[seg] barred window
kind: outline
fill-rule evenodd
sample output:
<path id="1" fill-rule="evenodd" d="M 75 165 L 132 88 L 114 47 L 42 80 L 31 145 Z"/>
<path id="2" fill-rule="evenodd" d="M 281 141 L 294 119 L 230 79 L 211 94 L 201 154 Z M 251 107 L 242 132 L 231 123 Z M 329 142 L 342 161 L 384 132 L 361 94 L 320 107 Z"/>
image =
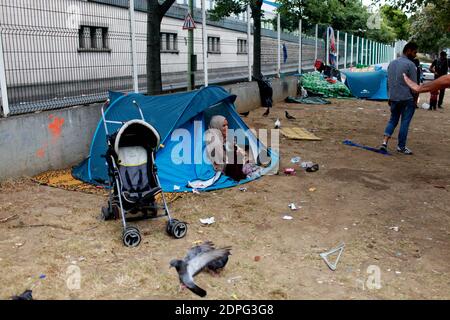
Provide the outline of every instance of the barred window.
<path id="1" fill-rule="evenodd" d="M 106 51 L 106 52 L 110 51 L 109 45 L 108 32 L 108 28 L 106 27 L 84 26 L 80 26 L 79 33 L 79 47 L 78 51 Z"/>
<path id="2" fill-rule="evenodd" d="M 216 37 L 210 36 L 212 37 L 208 37 L 208 53 L 216 53 L 220 54 L 220 37 Z"/>
<path id="3" fill-rule="evenodd" d="M 247 54 L 247 40 L 245 39 L 238 39 L 237 42 L 237 53 L 240 54 Z"/>
<path id="4" fill-rule="evenodd" d="M 173 33 L 162 32 L 160 35 L 161 48 L 161 52 L 167 52 L 178 53 L 177 37 L 177 33 Z"/>

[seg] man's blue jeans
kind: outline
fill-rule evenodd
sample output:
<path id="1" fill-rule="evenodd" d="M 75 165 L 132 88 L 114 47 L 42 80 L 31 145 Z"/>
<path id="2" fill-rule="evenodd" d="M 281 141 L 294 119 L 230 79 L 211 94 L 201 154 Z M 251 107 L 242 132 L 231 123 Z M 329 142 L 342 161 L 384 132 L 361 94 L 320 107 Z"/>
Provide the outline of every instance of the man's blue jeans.
<path id="1" fill-rule="evenodd" d="M 398 137 L 398 146 L 402 149 L 406 147 L 406 144 L 409 127 L 411 121 L 415 111 L 415 104 L 413 99 L 402 101 L 391 101 L 391 117 L 386 127 L 384 135 L 391 137 L 401 117 L 401 122 L 400 129 Z"/>

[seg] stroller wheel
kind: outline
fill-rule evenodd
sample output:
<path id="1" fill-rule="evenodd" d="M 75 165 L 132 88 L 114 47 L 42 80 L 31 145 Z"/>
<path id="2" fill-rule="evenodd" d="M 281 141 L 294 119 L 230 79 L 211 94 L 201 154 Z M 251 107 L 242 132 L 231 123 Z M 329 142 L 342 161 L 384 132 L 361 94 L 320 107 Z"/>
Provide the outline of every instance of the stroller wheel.
<path id="1" fill-rule="evenodd" d="M 101 212 L 102 213 L 101 218 L 105 221 L 114 219 L 113 218 L 112 210 L 111 210 L 108 208 L 110 207 L 102 207 Z"/>
<path id="2" fill-rule="evenodd" d="M 184 222 L 176 221 L 178 222 L 173 223 L 172 226 L 171 234 L 177 239 L 181 239 L 182 238 L 186 235 L 187 231 L 187 224 Z"/>
<path id="3" fill-rule="evenodd" d="M 126 227 L 126 228 L 123 233 L 123 242 L 125 246 L 130 247 L 136 247 L 140 244 L 141 240 L 141 236 L 139 231 L 137 228 L 133 227 Z"/>

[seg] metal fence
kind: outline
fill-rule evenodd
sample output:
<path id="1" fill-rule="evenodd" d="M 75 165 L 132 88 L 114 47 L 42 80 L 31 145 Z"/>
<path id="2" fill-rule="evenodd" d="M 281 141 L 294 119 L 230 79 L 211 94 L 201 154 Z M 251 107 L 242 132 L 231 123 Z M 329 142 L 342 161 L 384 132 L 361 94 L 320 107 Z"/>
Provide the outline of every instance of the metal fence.
<path id="1" fill-rule="evenodd" d="M 136 1 L 134 19 L 136 59 L 133 60 L 131 23 L 127 0 L 99 0 L 95 1 L 73 0 L 48 1 L 44 0 L 0 0 L 0 74 L 3 116 L 33 112 L 104 101 L 109 90 L 128 92 L 133 90 L 133 61 L 136 66 L 139 92 L 146 93 L 147 16 L 143 1 Z M 314 59 L 326 60 L 330 49 L 327 45 L 327 26 L 320 25 L 302 29 L 300 40 L 299 33 L 284 33 L 262 29 L 262 70 L 264 75 L 280 75 L 313 69 Z M 208 22 L 207 65 L 208 83 L 221 83 L 248 79 L 249 61 L 252 66 L 253 39 L 247 37 L 247 22 L 229 19 L 223 22 Z M 187 31 L 182 30 L 183 18 L 187 11 L 187 7 L 174 5 L 162 22 L 161 33 L 162 52 L 161 57 L 163 90 L 176 90 L 186 88 L 187 84 L 188 54 Z M 354 37 L 352 47 L 349 34 L 335 33 L 339 68 L 345 68 L 357 63 L 370 64 L 389 61 L 393 56 L 391 47 L 377 44 L 371 47 Z M 197 25 L 194 35 L 194 50 L 197 57 L 196 85 L 202 85 L 204 81 L 201 16 L 198 11 L 194 15 Z"/>

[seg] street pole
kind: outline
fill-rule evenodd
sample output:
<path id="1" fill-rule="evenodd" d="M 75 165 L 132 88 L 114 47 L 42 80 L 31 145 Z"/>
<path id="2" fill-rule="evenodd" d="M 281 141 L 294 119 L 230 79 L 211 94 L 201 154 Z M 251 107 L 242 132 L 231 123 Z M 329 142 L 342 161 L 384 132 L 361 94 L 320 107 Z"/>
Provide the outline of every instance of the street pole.
<path id="1" fill-rule="evenodd" d="M 336 45 L 337 43 L 336 52 L 336 69 L 340 70 L 339 69 L 339 29 L 337 32 L 337 36 Z"/>
<path id="2" fill-rule="evenodd" d="M 134 4 L 134 0 L 129 0 L 129 17 L 130 21 L 131 41 L 131 48 L 132 54 L 131 58 L 132 62 L 132 66 L 133 86 L 134 92 L 137 93 L 139 92 L 138 81 L 137 55 L 136 50 L 136 46 L 135 25 L 135 17 Z"/>
<path id="3" fill-rule="evenodd" d="M 277 37 L 278 49 L 277 54 L 278 52 L 277 59 L 277 72 L 279 79 L 281 75 L 281 18 L 279 12 L 277 15 L 277 33 L 278 33 Z"/>
<path id="4" fill-rule="evenodd" d="M 318 56 L 318 24 L 316 24 L 315 27 L 315 60 L 317 60 Z"/>
<path id="5" fill-rule="evenodd" d="M 202 12 L 202 34 L 203 60 L 204 81 L 204 86 L 207 87 L 208 85 L 208 64 L 207 43 L 207 33 L 206 26 L 207 28 L 206 21 L 206 11 L 205 0 L 201 0 Z"/>
<path id="6" fill-rule="evenodd" d="M 359 36 L 357 36 L 356 47 L 356 60 L 355 58 L 356 66 L 359 62 Z"/>
<path id="7" fill-rule="evenodd" d="M 194 69 L 194 30 L 189 28 L 188 33 L 188 90 L 190 91 L 194 89 L 195 88 Z M 193 20 L 194 18 L 194 0 L 189 0 L 189 11 L 192 17 Z"/>
<path id="8" fill-rule="evenodd" d="M 364 63 L 364 38 L 361 38 L 361 55 L 360 64 L 363 65 Z"/>
<path id="9" fill-rule="evenodd" d="M 248 70 L 248 81 L 251 82 L 252 80 L 252 73 L 251 56 L 250 51 L 251 45 L 250 47 L 251 33 L 251 20 L 250 9 L 251 11 L 250 5 L 247 5 L 247 50 Z"/>
<path id="10" fill-rule="evenodd" d="M 351 47 L 350 62 L 350 66 L 353 67 L 354 51 L 354 36 L 352 33 L 351 38 Z"/>
<path id="11" fill-rule="evenodd" d="M 326 57 L 325 62 L 326 60 L 326 65 L 330 65 L 329 55 L 330 51 L 329 42 L 330 37 L 329 33 L 329 29 L 328 28 L 330 27 L 327 27 L 326 30 Z"/>
<path id="12" fill-rule="evenodd" d="M 298 71 L 300 75 L 302 73 L 301 69 L 302 71 L 302 19 L 300 19 L 299 22 L 299 64 Z"/>
<path id="13" fill-rule="evenodd" d="M 0 87 L 2 103 L 3 113 L 4 117 L 6 117 L 10 114 L 8 95 L 7 86 L 6 73 L 4 57 L 3 45 L 2 40 L 2 29 L 0 26 Z"/>
<path id="14" fill-rule="evenodd" d="M 344 42 L 345 42 L 344 53 L 344 69 L 348 68 L 347 67 L 347 49 L 348 41 L 348 37 L 347 33 L 345 33 Z"/>

